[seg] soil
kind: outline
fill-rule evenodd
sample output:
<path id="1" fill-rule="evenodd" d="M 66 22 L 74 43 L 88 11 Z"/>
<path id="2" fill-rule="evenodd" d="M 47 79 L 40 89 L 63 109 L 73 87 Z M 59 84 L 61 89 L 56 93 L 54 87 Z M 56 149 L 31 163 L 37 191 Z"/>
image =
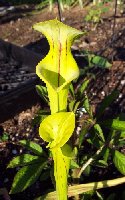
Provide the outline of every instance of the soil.
<path id="1" fill-rule="evenodd" d="M 86 50 L 105 57 L 112 63 L 112 67 L 109 69 L 101 69 L 92 71 L 95 77 L 91 82 L 89 88 L 88 93 L 93 110 L 97 109 L 100 102 L 115 89 L 117 88 L 119 92 L 119 97 L 111 107 L 108 113 L 112 118 L 120 112 L 125 112 L 125 42 L 125 18 L 118 10 L 117 16 L 114 17 L 114 11 L 113 6 L 111 3 L 109 12 L 104 14 L 103 17 L 102 23 L 97 24 L 85 22 L 85 16 L 88 12 L 89 6 L 83 9 L 76 6 L 71 9 L 66 9 L 62 14 L 62 19 L 64 23 L 80 30 L 88 32 L 80 39 L 75 42 L 72 48 L 77 61 L 78 61 L 80 68 L 84 68 L 85 64 L 85 59 L 80 56 L 82 51 Z M 48 7 L 43 9 L 40 11 L 34 11 L 34 5 L 23 5 L 21 6 L 16 6 L 15 10 L 0 18 L 0 38 L 4 39 L 4 40 L 29 49 L 43 55 L 46 55 L 49 49 L 46 39 L 39 33 L 33 30 L 32 27 L 36 22 L 44 21 L 58 17 L 58 10 L 56 4 L 50 13 Z M 26 110 L 22 110 L 22 112 L 18 113 L 10 119 L 0 124 L 0 136 L 5 132 L 9 135 L 9 142 L 0 143 L 1 148 L 0 153 L 1 158 L 0 165 L 1 170 L 0 179 L 0 188 L 5 188 L 9 191 L 15 172 L 15 170 L 6 169 L 6 167 L 12 157 L 26 151 L 22 147 L 16 144 L 21 139 L 26 139 L 35 141 L 41 144 L 42 142 L 38 134 L 38 126 L 32 126 L 32 121 L 41 107 L 41 102 L 39 101 L 34 105 L 33 105 Z M 11 199 L 14 200 L 20 199 L 27 200 L 32 199 L 41 193 L 40 188 L 44 187 L 38 182 L 21 194 L 11 195 Z M 35 194 L 31 193 L 32 188 Z"/>

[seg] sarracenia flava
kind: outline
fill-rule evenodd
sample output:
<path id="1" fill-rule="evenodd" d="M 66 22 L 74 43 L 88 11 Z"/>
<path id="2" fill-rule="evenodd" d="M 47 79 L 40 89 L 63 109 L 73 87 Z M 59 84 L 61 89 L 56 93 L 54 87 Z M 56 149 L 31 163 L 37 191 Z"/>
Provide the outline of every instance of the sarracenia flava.
<path id="1" fill-rule="evenodd" d="M 69 139 L 74 131 L 75 125 L 75 114 L 72 112 L 66 112 L 67 108 L 67 98 L 68 94 L 69 86 L 72 80 L 77 78 L 79 75 L 79 69 L 71 53 L 71 46 L 75 38 L 76 38 L 83 34 L 83 33 L 75 29 L 64 24 L 56 19 L 38 23 L 34 25 L 34 29 L 39 31 L 43 33 L 47 39 L 50 46 L 49 52 L 43 60 L 37 65 L 36 70 L 37 75 L 46 83 L 47 90 L 50 103 L 51 115 L 44 119 L 40 125 L 39 132 L 42 139 L 49 142 L 48 146 L 51 150 L 54 162 L 54 174 L 56 183 L 57 199 L 60 200 L 67 200 L 67 178 L 70 165 L 71 153 L 71 147 L 66 143 Z"/>

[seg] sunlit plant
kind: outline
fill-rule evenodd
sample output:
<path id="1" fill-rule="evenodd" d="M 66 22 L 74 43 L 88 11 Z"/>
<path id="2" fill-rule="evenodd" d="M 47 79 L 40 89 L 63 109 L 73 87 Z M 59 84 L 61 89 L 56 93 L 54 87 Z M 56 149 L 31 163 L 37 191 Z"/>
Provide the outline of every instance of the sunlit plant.
<path id="1" fill-rule="evenodd" d="M 54 180 L 56 192 L 52 192 L 37 199 L 50 199 L 67 200 L 68 197 L 72 196 L 76 199 L 78 199 L 80 194 L 84 194 L 86 192 L 112 186 L 125 182 L 125 177 L 119 178 L 112 180 L 107 180 L 85 184 L 73 183 L 74 185 L 68 187 L 68 182 L 69 170 L 72 170 L 72 179 L 80 180 L 82 174 L 90 164 L 106 167 L 108 166 L 108 160 L 109 156 L 113 155 L 113 161 L 117 169 L 125 176 L 125 156 L 113 147 L 117 147 L 125 142 L 123 138 L 125 134 L 125 123 L 123 117 L 119 116 L 118 118 L 101 122 L 100 119 L 106 107 L 108 107 L 118 95 L 117 91 L 112 92 L 109 96 L 104 99 L 96 116 L 94 116 L 87 96 L 84 92 L 90 80 L 86 80 L 78 87 L 77 91 L 74 91 L 71 81 L 79 77 L 79 69 L 71 53 L 71 46 L 75 38 L 80 37 L 83 33 L 62 23 L 56 19 L 48 21 L 41 22 L 34 25 L 34 29 L 43 33 L 46 37 L 50 46 L 49 52 L 43 60 L 39 62 L 36 68 L 36 74 L 46 83 L 46 89 L 42 86 L 37 86 L 37 90 L 42 93 L 44 93 L 44 98 L 49 104 L 51 113 L 45 113 L 45 118 L 41 120 L 39 130 L 40 137 L 44 140 L 47 149 L 49 149 L 49 155 L 36 143 L 23 140 L 19 143 L 31 151 L 36 155 L 24 154 L 15 158 L 7 166 L 11 168 L 19 166 L 23 167 L 17 172 L 12 185 L 11 193 L 19 192 L 24 190 L 36 181 L 42 172 L 50 167 L 48 167 L 48 157 L 53 159 L 54 167 Z M 82 146 L 82 144 L 89 131 L 89 136 L 86 141 L 97 149 L 96 154 L 79 156 L 79 150 Z M 79 134 L 76 134 L 76 124 L 79 122 L 75 119 L 77 118 L 81 124 L 81 129 Z M 102 126 L 106 126 L 110 130 L 108 136 L 105 136 L 102 129 Z M 78 117 L 80 110 L 84 116 L 84 113 L 88 115 L 86 119 Z M 74 140 L 69 140 L 74 134 L 76 136 Z M 70 98 L 67 97 L 69 93 Z"/>
<path id="2" fill-rule="evenodd" d="M 48 91 L 48 95 L 50 103 L 51 115 L 44 119 L 40 126 L 39 132 L 42 139 L 49 143 L 48 147 L 50 148 L 54 161 L 54 174 L 56 182 L 56 187 L 58 199 L 67 199 L 67 180 L 70 163 L 71 157 L 69 153 L 70 145 L 66 144 L 73 132 L 75 127 L 75 114 L 72 112 L 67 112 L 67 101 L 69 86 L 72 80 L 77 78 L 79 75 L 79 70 L 77 65 L 71 53 L 71 46 L 75 38 L 83 34 L 83 33 L 75 29 L 65 25 L 57 20 L 50 20 L 52 21 L 42 22 L 34 25 L 34 29 L 41 31 L 46 37 L 49 43 L 50 48 L 49 52 L 45 58 L 37 65 L 36 70 L 37 75 L 45 82 Z"/>

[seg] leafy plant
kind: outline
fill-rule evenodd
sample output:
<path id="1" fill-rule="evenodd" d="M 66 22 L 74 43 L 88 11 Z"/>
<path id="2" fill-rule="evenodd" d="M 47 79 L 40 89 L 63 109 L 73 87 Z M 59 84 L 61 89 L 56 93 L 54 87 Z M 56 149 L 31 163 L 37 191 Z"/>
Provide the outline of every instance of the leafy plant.
<path id="1" fill-rule="evenodd" d="M 8 133 L 4 132 L 3 133 L 0 137 L 0 142 L 4 142 L 8 141 L 9 137 Z"/>
<path id="2" fill-rule="evenodd" d="M 25 147 L 31 151 L 34 155 L 28 154 L 23 154 L 16 157 L 11 160 L 8 166 L 8 168 L 22 167 L 22 168 L 18 170 L 17 174 L 15 176 L 10 192 L 11 194 L 19 192 L 24 190 L 31 185 L 38 179 L 41 174 L 41 173 L 43 170 L 47 165 L 48 160 L 46 156 L 47 156 L 45 152 L 43 150 L 41 146 L 31 141 L 22 140 L 18 142 L 20 143 L 19 144 Z"/>
<path id="3" fill-rule="evenodd" d="M 79 184 L 83 182 L 84 174 L 88 176 L 93 175 L 91 170 L 95 167 L 106 169 L 110 165 L 114 165 L 121 174 L 125 175 L 125 155 L 120 150 L 121 146 L 125 143 L 125 117 L 123 113 L 114 119 L 101 120 L 105 111 L 118 96 L 118 92 L 114 91 L 108 96 L 106 96 L 96 113 L 94 113 L 89 101 L 86 91 L 85 91 L 90 81 L 86 79 L 76 87 L 70 82 L 78 78 L 79 74 L 79 69 L 71 53 L 71 45 L 76 37 L 81 36 L 83 33 L 62 23 L 55 19 L 35 24 L 34 28 L 42 33 L 46 36 L 50 46 L 50 50 L 46 57 L 37 65 L 36 70 L 37 75 L 45 82 L 46 87 L 37 85 L 36 88 L 38 93 L 50 107 L 50 111 L 45 112 L 41 110 L 41 117 L 34 122 L 40 123 L 39 130 L 40 137 L 44 140 L 46 147 L 46 153 L 37 143 L 26 141 L 20 141 L 20 144 L 29 149 L 35 155 L 29 154 L 20 155 L 11 161 L 8 167 L 13 167 L 20 166 L 22 167 L 17 173 L 12 184 L 11 193 L 21 192 L 31 185 L 41 176 L 41 180 L 45 180 L 44 172 L 49 178 L 50 174 L 49 171 L 51 171 L 51 177 L 56 191 L 47 194 L 36 199 L 54 199 L 65 200 L 73 195 L 76 200 L 80 197 L 90 198 L 94 193 L 98 198 L 103 199 L 100 193 L 95 190 L 102 188 L 109 187 L 124 183 L 125 181 L 125 177 L 118 178 L 111 180 L 105 180 L 97 182 L 93 182 L 84 184 Z M 92 62 L 97 65 L 100 60 L 106 62 L 101 62 L 103 67 L 109 67 L 109 64 L 106 60 L 99 57 L 95 57 L 93 62 L 93 55 L 88 59 Z M 68 183 L 71 185 L 68 188 Z"/>
<path id="4" fill-rule="evenodd" d="M 89 69 L 93 68 L 94 67 L 102 69 L 110 69 L 112 65 L 107 59 L 101 56 L 96 55 L 91 52 L 85 50 L 81 50 L 83 51 L 80 51 L 81 56 L 82 56 L 86 59 L 87 63 L 87 66 L 84 67 L 84 69 L 79 69 L 82 71 L 80 71 L 82 75 L 84 74 L 86 75 Z"/>
<path id="5" fill-rule="evenodd" d="M 109 11 L 109 8 L 106 3 L 108 2 L 103 2 L 101 1 L 93 4 L 97 5 L 96 6 L 90 9 L 88 13 L 85 18 L 85 21 L 88 22 L 92 22 L 97 25 L 97 24 L 101 22 L 102 23 L 103 22 L 102 15 L 103 14 Z"/>
<path id="6" fill-rule="evenodd" d="M 54 3 L 57 3 L 58 1 L 61 11 L 64 11 L 65 8 L 69 8 L 68 9 L 72 6 L 76 5 L 77 3 L 82 9 L 83 5 L 83 1 L 81 0 L 47 0 L 43 1 L 40 1 L 42 2 L 35 7 L 38 9 L 42 9 L 44 7 L 49 5 L 49 10 L 52 11 Z"/>

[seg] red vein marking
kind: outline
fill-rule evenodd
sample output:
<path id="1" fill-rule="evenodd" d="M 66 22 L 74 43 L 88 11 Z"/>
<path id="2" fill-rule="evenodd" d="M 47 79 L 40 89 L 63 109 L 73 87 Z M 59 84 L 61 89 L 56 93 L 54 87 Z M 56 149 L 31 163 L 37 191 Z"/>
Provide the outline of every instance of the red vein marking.
<path id="1" fill-rule="evenodd" d="M 60 85 L 60 60 L 61 56 L 62 46 L 60 42 L 59 45 L 59 60 L 58 73 L 58 88 Z"/>

